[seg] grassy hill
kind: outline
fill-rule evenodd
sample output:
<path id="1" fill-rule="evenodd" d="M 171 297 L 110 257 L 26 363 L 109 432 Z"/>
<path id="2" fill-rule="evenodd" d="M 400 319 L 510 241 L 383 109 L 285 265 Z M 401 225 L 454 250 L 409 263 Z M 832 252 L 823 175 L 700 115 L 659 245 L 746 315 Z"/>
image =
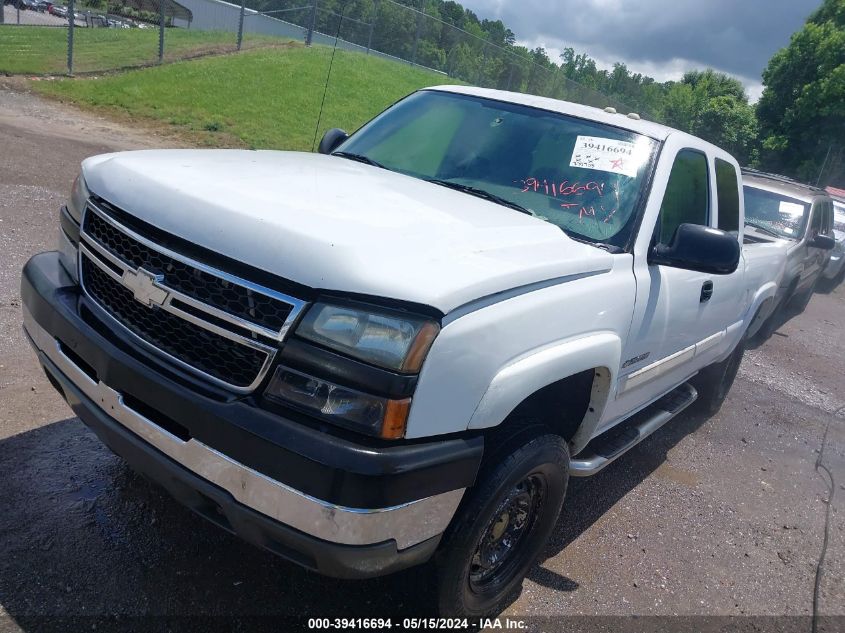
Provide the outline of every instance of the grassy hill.
<path id="1" fill-rule="evenodd" d="M 236 54 L 210 57 L 94 78 L 63 79 L 33 82 L 32 87 L 44 94 L 103 112 L 169 126 L 175 131 L 205 145 L 310 150 L 327 71 L 331 48 L 291 44 L 287 47 L 259 49 Z M 445 76 L 401 63 L 362 54 L 337 50 L 320 133 L 332 127 L 354 130 L 387 106 L 420 87 L 452 82 Z"/>

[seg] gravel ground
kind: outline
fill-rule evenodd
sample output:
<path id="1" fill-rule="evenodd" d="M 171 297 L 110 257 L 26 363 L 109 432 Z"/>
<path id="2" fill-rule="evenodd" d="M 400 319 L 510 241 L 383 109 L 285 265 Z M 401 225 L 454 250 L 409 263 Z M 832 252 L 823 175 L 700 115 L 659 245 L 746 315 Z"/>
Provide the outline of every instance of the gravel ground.
<path id="1" fill-rule="evenodd" d="M 843 630 L 845 607 L 845 429 L 835 410 L 845 404 L 845 328 L 845 287 L 816 295 L 805 312 L 784 322 L 772 338 L 748 353 L 723 411 L 709 419 L 687 412 L 597 476 L 571 482 L 567 505 L 543 561 L 530 572 L 520 595 L 502 614 L 537 630 L 562 627 L 623 629 L 633 622 L 641 631 L 648 620 L 561 620 L 555 616 L 754 616 L 758 618 L 654 620 L 676 631 L 685 623 L 699 631 L 710 621 L 718 626 L 810 630 L 816 565 L 821 551 L 829 490 L 815 469 L 826 426 L 830 427 L 822 459 L 837 480 L 831 513 L 830 539 L 818 603 L 823 618 L 820 630 Z M 413 570 L 385 579 L 350 583 L 322 578 L 239 541 L 190 513 L 125 467 L 71 413 L 45 380 L 22 336 L 18 278 L 28 256 L 53 246 L 58 211 L 82 158 L 109 150 L 168 145 L 165 139 L 52 104 L 0 85 L 0 352 L 0 602 L 0 630 L 80 629 L 79 622 L 59 619 L 78 616 L 116 616 L 111 625 L 136 629 L 132 616 L 293 616 L 289 626 L 305 625 L 304 617 L 396 617 L 428 614 L 430 569 Z M 196 621 L 176 620 L 173 630 L 189 629 Z M 248 620 L 238 629 L 253 630 L 264 620 Z M 221 620 L 207 620 L 197 628 L 208 629 Z"/>

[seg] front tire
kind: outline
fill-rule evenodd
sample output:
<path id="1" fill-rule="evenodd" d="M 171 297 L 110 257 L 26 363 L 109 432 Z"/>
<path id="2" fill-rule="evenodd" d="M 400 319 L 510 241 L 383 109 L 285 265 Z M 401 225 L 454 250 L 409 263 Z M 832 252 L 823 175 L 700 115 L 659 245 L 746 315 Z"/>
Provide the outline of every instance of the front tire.
<path id="1" fill-rule="evenodd" d="M 477 618 L 499 614 L 521 583 L 525 575 L 542 551 L 558 519 L 567 487 L 569 474 L 569 452 L 565 441 L 558 435 L 540 435 L 500 458 L 491 459 L 449 529 L 436 558 L 438 607 L 442 617 Z"/>
<path id="2" fill-rule="evenodd" d="M 719 411 L 727 396 L 735 379 L 744 354 L 745 342 L 744 337 L 736 346 L 731 354 L 723 361 L 708 365 L 689 381 L 698 392 L 697 407 L 703 413 L 709 416 L 715 415 Z"/>

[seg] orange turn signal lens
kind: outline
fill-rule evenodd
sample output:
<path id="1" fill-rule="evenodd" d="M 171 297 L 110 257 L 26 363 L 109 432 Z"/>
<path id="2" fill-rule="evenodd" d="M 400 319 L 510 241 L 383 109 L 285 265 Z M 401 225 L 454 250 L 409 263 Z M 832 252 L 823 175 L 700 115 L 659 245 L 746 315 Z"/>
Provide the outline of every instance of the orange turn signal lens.
<path id="1" fill-rule="evenodd" d="M 411 403 L 411 399 L 407 398 L 402 400 L 387 400 L 384 417 L 381 430 L 381 437 L 385 439 L 400 439 L 404 436 Z"/>
<path id="2" fill-rule="evenodd" d="M 401 367 L 401 371 L 411 373 L 415 373 L 419 371 L 433 342 L 439 333 L 440 329 L 439 324 L 432 322 L 427 322 L 422 325 L 409 350 Z"/>

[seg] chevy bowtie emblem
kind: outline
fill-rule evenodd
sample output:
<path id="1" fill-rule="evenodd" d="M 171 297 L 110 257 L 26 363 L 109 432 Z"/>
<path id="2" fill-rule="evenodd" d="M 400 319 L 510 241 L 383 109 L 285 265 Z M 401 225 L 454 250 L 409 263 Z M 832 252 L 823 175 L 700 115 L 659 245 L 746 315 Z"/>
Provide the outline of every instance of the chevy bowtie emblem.
<path id="1" fill-rule="evenodd" d="M 122 283 L 133 292 L 134 298 L 148 307 L 155 306 L 161 306 L 167 298 L 169 293 L 155 284 L 160 283 L 164 280 L 163 275 L 157 275 L 140 268 L 137 271 L 127 270 L 123 273 L 122 279 Z"/>

